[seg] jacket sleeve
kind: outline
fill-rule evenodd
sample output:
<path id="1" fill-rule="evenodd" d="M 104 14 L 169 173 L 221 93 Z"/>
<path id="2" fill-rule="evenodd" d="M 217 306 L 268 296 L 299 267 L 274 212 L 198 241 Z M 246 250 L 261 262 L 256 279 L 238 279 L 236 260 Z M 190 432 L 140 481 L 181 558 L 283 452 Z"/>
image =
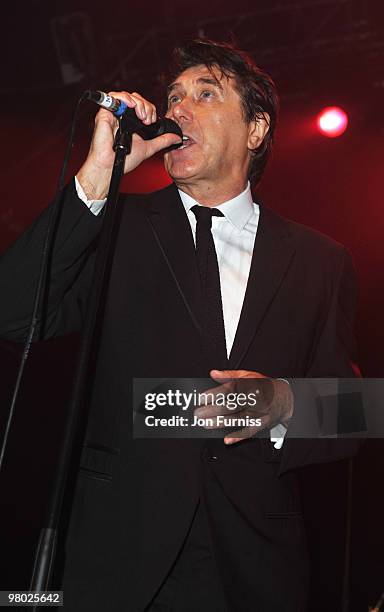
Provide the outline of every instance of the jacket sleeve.
<path id="1" fill-rule="evenodd" d="M 95 241 L 101 228 L 102 219 L 92 214 L 83 202 L 78 198 L 73 179 L 64 190 L 62 206 L 56 232 L 48 276 L 46 308 L 46 315 L 43 328 L 40 320 L 34 340 L 43 339 L 77 330 L 81 324 L 87 296 L 92 277 Z M 37 286 L 43 246 L 46 230 L 50 215 L 51 204 L 0 258 L 0 281 L 2 289 L 2 298 L 0 302 L 0 336 L 6 339 L 23 342 L 29 327 Z"/>
<path id="2" fill-rule="evenodd" d="M 341 252 L 339 269 L 336 277 L 335 288 L 328 313 L 306 374 L 308 378 L 327 377 L 350 377 L 361 376 L 357 363 L 357 350 L 354 330 L 357 296 L 357 283 L 355 270 L 349 253 L 344 248 Z"/>
<path id="3" fill-rule="evenodd" d="M 361 444 L 361 438 L 356 437 L 364 427 L 364 411 L 362 395 L 362 382 L 360 371 L 357 365 L 357 353 L 354 332 L 354 323 L 356 307 L 356 277 L 351 258 L 346 250 L 342 248 L 329 308 L 324 320 L 322 329 L 313 352 L 306 374 L 307 379 L 290 380 L 295 400 L 294 415 L 287 432 L 281 455 L 280 474 L 299 466 L 347 458 L 355 454 Z M 327 425 L 331 422 L 335 424 L 335 431 L 330 430 Z M 340 423 L 342 414 L 345 422 Z"/>

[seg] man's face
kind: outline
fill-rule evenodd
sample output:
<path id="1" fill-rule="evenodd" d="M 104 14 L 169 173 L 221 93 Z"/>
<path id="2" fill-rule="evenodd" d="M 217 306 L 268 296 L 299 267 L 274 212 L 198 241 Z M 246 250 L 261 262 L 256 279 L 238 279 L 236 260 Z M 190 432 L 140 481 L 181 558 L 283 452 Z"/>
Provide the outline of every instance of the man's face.
<path id="1" fill-rule="evenodd" d="M 222 75 L 215 66 L 210 72 L 205 65 L 199 65 L 183 71 L 170 86 L 168 96 L 168 110 L 166 116 L 176 121 L 180 126 L 184 135 L 190 137 L 182 147 L 166 153 L 164 157 L 167 172 L 180 185 L 187 184 L 224 182 L 229 185 L 232 181 L 245 183 L 248 171 L 251 150 L 260 143 L 260 139 L 254 137 L 255 126 L 253 121 L 249 125 L 244 122 L 240 97 L 235 88 L 235 80 Z"/>

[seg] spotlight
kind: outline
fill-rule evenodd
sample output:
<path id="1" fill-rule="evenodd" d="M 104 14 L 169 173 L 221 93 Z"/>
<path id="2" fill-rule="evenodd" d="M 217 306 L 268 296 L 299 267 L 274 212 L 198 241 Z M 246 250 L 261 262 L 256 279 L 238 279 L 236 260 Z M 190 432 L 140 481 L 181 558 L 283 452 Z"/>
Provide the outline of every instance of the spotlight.
<path id="1" fill-rule="evenodd" d="M 317 126 L 320 132 L 324 135 L 331 138 L 338 137 L 344 133 L 348 124 L 348 116 L 342 108 L 336 106 L 324 108 L 317 117 Z"/>

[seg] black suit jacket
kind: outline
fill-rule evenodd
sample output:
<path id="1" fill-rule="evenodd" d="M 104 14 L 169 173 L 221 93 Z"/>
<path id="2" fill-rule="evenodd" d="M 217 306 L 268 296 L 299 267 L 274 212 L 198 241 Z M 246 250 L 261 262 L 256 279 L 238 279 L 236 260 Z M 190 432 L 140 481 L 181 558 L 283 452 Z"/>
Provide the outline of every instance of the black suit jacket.
<path id="1" fill-rule="evenodd" d="M 225 588 L 230 611 L 304 611 L 307 571 L 301 510 L 293 470 L 301 465 L 343 457 L 354 451 L 354 445 L 335 445 L 335 440 L 295 440 L 288 435 L 281 451 L 275 450 L 268 438 L 255 438 L 226 448 L 221 440 L 132 440 L 131 385 L 132 377 L 202 377 L 208 374 L 202 361 L 198 321 L 199 287 L 192 232 L 174 184 L 154 194 L 124 196 L 121 200 L 121 215 L 99 339 L 90 412 L 68 538 L 65 587 L 66 610 L 143 611 L 158 589 L 183 542 L 199 498 L 204 503 L 208 515 L 213 549 Z M 273 377 L 354 377 L 355 350 L 353 332 L 355 300 L 355 278 L 350 258 L 343 246 L 301 225 L 286 220 L 262 205 L 245 299 L 229 363 L 231 369 L 248 369 Z M 67 189 L 52 262 L 48 309 L 44 338 L 80 328 L 92 275 L 94 246 L 103 220 L 91 214 L 78 198 L 72 182 Z M 0 273 L 5 289 L 0 307 L 2 336 L 15 340 L 23 338 L 30 315 L 43 233 L 48 219 L 45 212 L 2 258 Z M 294 435 L 296 420 L 308 417 L 308 431 L 316 432 L 315 394 L 310 386 L 298 392 L 292 379 L 296 396 L 295 415 L 288 433 Z"/>

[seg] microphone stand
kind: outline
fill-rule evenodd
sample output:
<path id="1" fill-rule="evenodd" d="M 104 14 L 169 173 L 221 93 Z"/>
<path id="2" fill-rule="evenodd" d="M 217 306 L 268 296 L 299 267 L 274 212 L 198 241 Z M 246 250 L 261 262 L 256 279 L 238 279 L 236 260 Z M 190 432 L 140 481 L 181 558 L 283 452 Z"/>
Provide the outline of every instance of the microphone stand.
<path id="1" fill-rule="evenodd" d="M 35 555 L 34 566 L 30 586 L 30 591 L 47 591 L 50 587 L 55 556 L 58 531 L 65 489 L 79 421 L 79 413 L 84 401 L 95 327 L 100 315 L 100 304 L 107 278 L 112 252 L 114 229 L 116 221 L 120 183 L 123 175 L 126 156 L 130 153 L 132 144 L 132 129 L 127 118 L 123 114 L 119 118 L 119 126 L 114 143 L 115 157 L 106 205 L 104 209 L 104 217 L 96 259 L 93 278 L 79 352 L 78 360 L 64 432 L 63 440 L 61 445 L 54 483 L 51 491 L 45 524 L 41 531 Z M 32 610 L 38 610 L 38 604 Z"/>

